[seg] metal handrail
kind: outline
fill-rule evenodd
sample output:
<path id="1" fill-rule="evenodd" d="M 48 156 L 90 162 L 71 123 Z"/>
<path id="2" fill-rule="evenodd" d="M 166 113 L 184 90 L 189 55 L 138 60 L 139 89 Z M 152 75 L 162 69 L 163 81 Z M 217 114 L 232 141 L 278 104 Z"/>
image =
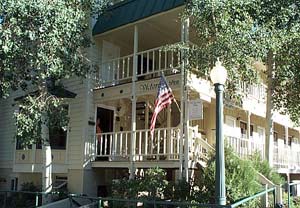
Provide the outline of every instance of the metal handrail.
<path id="1" fill-rule="evenodd" d="M 276 200 L 275 198 L 276 194 L 276 188 L 274 187 L 267 189 L 263 191 L 257 193 L 253 195 L 240 200 L 230 205 L 231 208 L 233 208 L 238 207 L 238 206 L 250 201 L 258 197 L 268 194 L 270 192 L 272 192 L 274 201 L 274 207 L 276 203 L 275 199 Z"/>

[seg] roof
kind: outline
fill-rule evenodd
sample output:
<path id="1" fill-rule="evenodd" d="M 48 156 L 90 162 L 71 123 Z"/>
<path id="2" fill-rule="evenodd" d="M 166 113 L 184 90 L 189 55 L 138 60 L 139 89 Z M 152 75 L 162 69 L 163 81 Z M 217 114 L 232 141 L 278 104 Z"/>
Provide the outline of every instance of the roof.
<path id="1" fill-rule="evenodd" d="M 113 29 L 148 17 L 180 6 L 184 5 L 185 0 L 125 0 L 113 6 L 108 8 L 103 14 L 99 16 L 97 21 L 93 29 L 93 35 L 100 34 Z"/>

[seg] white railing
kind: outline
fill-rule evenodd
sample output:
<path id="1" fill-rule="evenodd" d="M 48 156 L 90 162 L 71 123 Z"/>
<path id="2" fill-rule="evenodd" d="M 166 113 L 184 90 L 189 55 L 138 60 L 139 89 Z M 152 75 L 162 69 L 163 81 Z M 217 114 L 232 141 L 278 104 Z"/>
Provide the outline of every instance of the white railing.
<path id="1" fill-rule="evenodd" d="M 240 89 L 247 97 L 256 99 L 262 102 L 265 102 L 266 98 L 266 87 L 265 85 L 261 83 L 257 84 L 251 84 L 253 85 L 247 84 L 244 82 L 240 81 L 239 84 Z"/>
<path id="2" fill-rule="evenodd" d="M 164 46 L 159 47 L 140 52 L 137 53 L 137 75 L 138 79 L 146 78 L 150 78 L 154 75 L 162 71 L 168 72 L 168 71 L 180 68 L 180 52 L 176 52 L 172 50 L 166 50 Z M 99 70 L 97 79 L 101 87 L 110 86 L 131 81 L 133 73 L 133 61 L 134 55 L 130 53 L 130 55 L 106 61 L 102 63 Z"/>
<path id="3" fill-rule="evenodd" d="M 132 155 L 136 161 L 155 160 L 179 160 L 180 148 L 180 128 L 176 127 L 171 128 L 161 128 L 155 129 L 153 140 L 148 129 L 135 131 L 135 141 L 131 142 L 132 138 L 132 132 L 130 131 L 114 132 L 97 134 L 95 141 L 95 151 L 96 158 L 105 158 L 111 161 L 128 161 Z M 208 152 L 214 149 L 207 143 L 207 141 L 201 138 L 201 134 L 198 134 L 197 128 L 190 128 L 189 151 L 189 158 L 195 161 L 200 160 L 204 161 L 207 157 Z"/>
<path id="4" fill-rule="evenodd" d="M 190 140 L 189 145 L 189 157 L 191 160 L 198 161 L 206 161 L 208 157 L 208 154 L 210 151 L 214 151 L 214 148 L 211 146 L 209 144 L 205 138 L 202 138 L 202 136 L 199 132 L 198 134 L 198 126 L 194 126 L 196 127 L 190 127 L 189 130 L 189 136 Z"/>
<path id="5" fill-rule="evenodd" d="M 161 129 L 155 129 L 153 140 L 150 134 L 150 130 L 139 130 L 135 131 L 135 140 L 132 144 L 132 132 L 130 131 L 114 132 L 98 134 L 97 133 L 95 142 L 96 144 L 96 157 L 107 157 L 113 161 L 118 161 L 129 160 L 130 156 L 134 157 L 136 161 L 148 160 L 155 159 L 167 159 L 171 160 L 179 158 L 179 128 L 159 128 Z M 133 149 L 131 145 L 134 145 Z"/>
<path id="6" fill-rule="evenodd" d="M 265 153 L 264 155 L 265 146 L 264 141 L 259 140 L 252 137 L 249 139 L 248 139 L 244 137 L 238 138 L 239 137 L 226 136 L 226 141 L 229 146 L 241 157 L 244 158 L 248 156 L 252 155 L 256 153 L 260 154 L 260 155 L 263 160 Z"/>
<path id="7" fill-rule="evenodd" d="M 296 169 L 300 170 L 300 152 L 299 148 L 293 148 L 293 146 L 291 146 L 284 144 L 279 144 L 276 142 L 274 142 L 273 161 L 274 166 L 277 168 L 285 168 L 297 170 Z"/>

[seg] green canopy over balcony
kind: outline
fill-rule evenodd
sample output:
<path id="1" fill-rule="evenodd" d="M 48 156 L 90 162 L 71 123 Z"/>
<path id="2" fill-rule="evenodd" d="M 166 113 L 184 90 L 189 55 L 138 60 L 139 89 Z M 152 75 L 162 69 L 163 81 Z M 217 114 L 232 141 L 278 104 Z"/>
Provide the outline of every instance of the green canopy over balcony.
<path id="1" fill-rule="evenodd" d="M 93 29 L 93 35 L 100 34 L 113 29 L 127 24 L 132 23 L 156 14 L 167 11 L 180 6 L 184 5 L 185 0 L 125 0 L 109 8 L 100 16 L 99 16 L 97 21 Z"/>

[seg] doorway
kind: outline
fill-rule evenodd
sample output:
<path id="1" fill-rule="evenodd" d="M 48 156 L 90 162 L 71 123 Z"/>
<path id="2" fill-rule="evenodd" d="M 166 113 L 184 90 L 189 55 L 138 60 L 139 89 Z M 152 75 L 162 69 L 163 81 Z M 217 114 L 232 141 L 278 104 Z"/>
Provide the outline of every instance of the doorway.
<path id="1" fill-rule="evenodd" d="M 112 155 L 112 151 L 111 146 L 112 135 L 107 133 L 115 131 L 114 130 L 114 110 L 101 107 L 97 107 L 96 120 L 96 125 L 97 143 L 98 141 L 97 150 L 97 159 L 100 160 L 108 160 L 109 156 Z"/>

